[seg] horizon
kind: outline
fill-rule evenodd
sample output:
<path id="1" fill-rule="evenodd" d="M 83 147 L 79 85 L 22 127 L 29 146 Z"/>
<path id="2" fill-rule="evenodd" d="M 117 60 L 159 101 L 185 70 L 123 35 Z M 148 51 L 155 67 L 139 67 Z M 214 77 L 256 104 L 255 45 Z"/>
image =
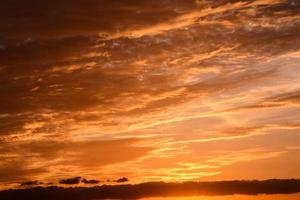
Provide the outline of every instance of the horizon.
<path id="1" fill-rule="evenodd" d="M 300 179 L 300 1 L 293 0 L 117 0 L 1 0 L 0 5 L 0 190 L 55 186 L 71 187 L 76 186 L 89 187 L 106 184 L 117 186 L 126 184 L 133 185 L 154 182 L 174 183 L 197 182 L 212 182 L 236 180 L 275 180 Z M 286 198 L 297 198 L 297 194 Z M 258 195 L 257 200 L 265 198 Z"/>
<path id="2" fill-rule="evenodd" d="M 268 180 L 245 180 L 200 182 L 183 182 L 179 183 L 151 182 L 136 184 L 106 185 L 107 184 L 88 187 L 78 186 L 79 183 L 66 183 L 73 186 L 66 187 L 56 186 L 49 186 L 45 187 L 37 185 L 31 185 L 22 189 L 12 189 L 0 191 L 0 196 L 2 200 L 21 199 L 25 199 L 36 200 L 40 199 L 49 200 L 53 199 L 60 200 L 71 198 L 75 200 L 100 199 L 135 199 L 160 198 L 164 199 L 173 198 L 192 198 L 197 196 L 202 198 L 231 196 L 231 197 L 239 195 L 250 196 L 270 195 L 266 197 L 272 199 L 274 196 L 285 195 L 285 198 L 289 198 L 300 197 L 300 179 L 270 179 Z"/>
<path id="3" fill-rule="evenodd" d="M 4 188 L 0 189 L 0 191 L 11 190 L 24 190 L 38 188 L 62 188 L 66 189 L 71 188 L 95 188 L 103 186 L 110 186 L 115 187 L 127 185 L 134 186 L 138 185 L 151 184 L 179 184 L 196 183 L 194 184 L 202 183 L 206 184 L 207 183 L 217 184 L 222 183 L 231 183 L 238 182 L 245 183 L 274 182 L 280 182 L 278 183 L 285 182 L 300 182 L 300 179 L 293 178 L 283 179 L 279 179 L 275 178 L 258 180 L 259 179 L 240 179 L 226 180 L 204 181 L 172 181 L 168 182 L 162 181 L 156 181 L 144 182 L 130 183 L 129 179 L 125 177 L 115 180 L 105 180 L 101 181 L 101 179 L 91 179 L 89 180 L 82 177 L 73 177 L 59 180 L 58 182 L 53 182 L 47 183 L 36 180 L 17 183 L 14 187 L 8 188 Z M 125 178 L 127 179 L 124 181 L 118 181 Z M 273 191 L 276 192 L 278 191 Z M 277 193 L 280 194 L 282 193 Z"/>

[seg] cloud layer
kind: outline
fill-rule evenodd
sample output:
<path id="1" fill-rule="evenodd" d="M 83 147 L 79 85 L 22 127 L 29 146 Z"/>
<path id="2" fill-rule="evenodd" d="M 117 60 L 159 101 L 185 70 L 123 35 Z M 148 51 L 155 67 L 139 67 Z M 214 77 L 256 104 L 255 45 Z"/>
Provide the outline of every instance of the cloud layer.
<path id="1" fill-rule="evenodd" d="M 96 177 L 114 180 L 124 176 L 134 183 L 148 181 L 233 179 L 238 178 L 300 178 L 298 163 L 300 140 L 298 134 L 300 127 L 299 93 L 300 89 L 300 2 L 293 0 L 222 0 L 218 1 L 178 0 L 171 1 L 137 0 L 114 1 L 94 0 L 56 0 L 32 1 L 2 0 L 0 6 L 0 188 L 15 187 L 20 183 L 40 179 L 43 183 L 53 182 L 79 174 L 89 181 Z M 264 169 L 272 163 L 276 168 L 269 171 L 256 169 L 254 173 L 232 173 L 251 166 L 254 162 Z M 291 174 L 285 173 L 285 162 Z"/>

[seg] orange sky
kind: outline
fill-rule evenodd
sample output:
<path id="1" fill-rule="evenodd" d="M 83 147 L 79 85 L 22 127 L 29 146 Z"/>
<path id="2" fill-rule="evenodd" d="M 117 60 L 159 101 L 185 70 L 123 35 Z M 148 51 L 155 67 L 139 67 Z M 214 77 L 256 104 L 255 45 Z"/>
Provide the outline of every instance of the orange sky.
<path id="1" fill-rule="evenodd" d="M 194 181 L 244 179 L 300 178 L 300 13 L 300 2 L 293 0 L 226 0 L 218 1 L 206 0 L 142 1 L 50 0 L 22 2 L 12 0 L 0 1 L 0 188 L 18 187 L 24 181 L 38 180 L 44 183 L 57 182 L 61 179 L 78 176 L 103 181 L 127 177 L 131 183 L 154 181 Z"/>

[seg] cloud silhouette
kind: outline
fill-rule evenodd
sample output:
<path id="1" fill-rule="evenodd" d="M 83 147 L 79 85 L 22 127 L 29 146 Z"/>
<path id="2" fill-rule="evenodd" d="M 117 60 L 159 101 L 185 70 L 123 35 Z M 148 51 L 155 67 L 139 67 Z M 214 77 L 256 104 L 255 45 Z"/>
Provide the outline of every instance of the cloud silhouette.
<path id="1" fill-rule="evenodd" d="M 130 180 L 128 178 L 124 177 L 119 179 L 118 179 L 113 182 L 115 182 L 120 183 L 127 182 Z"/>
<path id="2" fill-rule="evenodd" d="M 21 183 L 20 186 L 34 186 L 44 184 L 41 182 L 36 180 L 34 181 L 29 181 Z"/>
<path id="3" fill-rule="evenodd" d="M 211 196 L 220 195 L 225 195 L 242 194 L 247 195 L 270 194 L 288 194 L 300 192 L 300 179 L 287 179 L 283 180 L 275 179 L 261 181 L 256 180 L 248 181 L 231 181 L 209 182 L 195 182 L 175 183 L 151 182 L 134 185 L 106 185 L 89 188 L 73 188 L 51 187 L 45 187 L 47 188 L 40 187 L 28 189 L 24 189 L 8 190 L 0 192 L 0 196 L 1 200 L 10 200 L 25 199 L 36 200 L 40 199 L 47 200 L 62 200 L 67 199 L 80 200 L 103 199 L 136 199 L 148 197 L 152 197 L 193 196 L 207 195 Z"/>
<path id="4" fill-rule="evenodd" d="M 83 179 L 80 181 L 86 184 L 97 184 L 101 182 L 98 180 L 93 180 L 95 179 L 88 180 L 84 178 L 85 179 Z"/>
<path id="5" fill-rule="evenodd" d="M 81 177 L 73 177 L 75 178 L 63 179 L 58 182 L 61 184 L 79 184 L 81 180 Z"/>

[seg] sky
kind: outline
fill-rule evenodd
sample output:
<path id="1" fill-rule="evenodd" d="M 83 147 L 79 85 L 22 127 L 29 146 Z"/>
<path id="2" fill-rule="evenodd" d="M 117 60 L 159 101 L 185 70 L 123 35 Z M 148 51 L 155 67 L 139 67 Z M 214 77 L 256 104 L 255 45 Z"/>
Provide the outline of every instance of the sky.
<path id="1" fill-rule="evenodd" d="M 1 0 L 0 5 L 0 188 L 17 188 L 25 182 L 36 181 L 42 185 L 60 185 L 61 180 L 79 176 L 89 180 L 115 184 L 121 179 L 132 184 L 154 181 L 176 182 L 189 181 L 210 181 L 243 179 L 300 178 L 300 2 L 296 0 L 144 0 L 51 0 L 35 1 Z"/>

